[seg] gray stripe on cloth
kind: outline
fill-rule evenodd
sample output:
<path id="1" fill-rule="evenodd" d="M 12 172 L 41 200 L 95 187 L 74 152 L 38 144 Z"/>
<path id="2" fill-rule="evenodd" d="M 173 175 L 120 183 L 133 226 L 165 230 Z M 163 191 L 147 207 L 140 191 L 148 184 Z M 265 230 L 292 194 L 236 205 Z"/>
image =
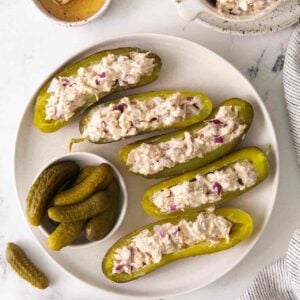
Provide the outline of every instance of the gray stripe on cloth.
<path id="1" fill-rule="evenodd" d="M 241 300 L 296 300 L 298 299 L 293 291 L 293 287 L 287 271 L 287 266 L 286 258 L 282 258 L 264 268 L 258 275 L 252 284 L 244 294 L 238 299 Z"/>
<path id="2" fill-rule="evenodd" d="M 264 268 L 258 275 L 252 284 L 244 294 L 238 300 L 291 300 L 300 299 L 300 227 L 297 228 L 290 241 L 286 257 L 280 259 Z M 292 36 L 287 50 L 283 73 L 283 79 L 285 96 L 290 122 L 290 126 L 294 141 L 294 145 L 299 165 L 300 165 L 300 25 L 299 23 Z"/>
<path id="3" fill-rule="evenodd" d="M 290 126 L 294 141 L 294 146 L 296 153 L 298 162 L 300 165 L 300 24 L 298 24 L 295 31 L 292 36 L 287 50 L 285 62 L 283 72 L 283 79 L 284 89 L 287 107 L 288 112 L 290 120 Z"/>

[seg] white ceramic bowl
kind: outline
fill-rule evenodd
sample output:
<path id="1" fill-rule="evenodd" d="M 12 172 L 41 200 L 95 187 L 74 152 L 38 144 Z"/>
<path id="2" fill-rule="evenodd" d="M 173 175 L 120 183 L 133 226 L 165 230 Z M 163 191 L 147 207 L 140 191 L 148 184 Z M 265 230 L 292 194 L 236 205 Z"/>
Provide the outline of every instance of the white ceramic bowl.
<path id="1" fill-rule="evenodd" d="M 190 21 L 194 19 L 203 12 L 210 13 L 217 17 L 218 17 L 224 20 L 238 22 L 245 22 L 254 21 L 263 17 L 267 15 L 273 11 L 281 4 L 283 0 L 278 0 L 277 2 L 263 10 L 260 11 L 254 14 L 239 16 L 224 14 L 219 13 L 217 9 L 211 4 L 206 0 L 184 0 L 180 1 L 176 0 L 174 1 L 178 3 L 177 7 L 180 16 L 185 19 Z"/>
<path id="2" fill-rule="evenodd" d="M 39 0 L 32 0 L 32 2 L 39 11 L 46 17 L 52 21 L 60 25 L 67 26 L 71 27 L 76 26 L 84 25 L 104 15 L 108 8 L 111 3 L 111 0 L 105 0 L 105 2 L 97 12 L 89 17 L 83 20 L 77 21 L 67 21 L 57 18 L 49 13 L 42 5 Z"/>
<path id="3" fill-rule="evenodd" d="M 75 242 L 67 247 L 85 247 L 93 245 L 103 242 L 114 234 L 120 226 L 126 214 L 128 198 L 126 186 L 122 176 L 119 172 L 117 168 L 108 161 L 102 157 L 95 154 L 90 153 L 86 152 L 71 152 L 53 159 L 41 168 L 36 177 L 34 182 L 37 178 L 46 168 L 55 163 L 68 160 L 74 161 L 82 168 L 88 165 L 98 165 L 102 163 L 106 163 L 110 165 L 114 171 L 114 175 L 117 180 L 119 184 L 120 191 L 119 200 L 118 213 L 113 227 L 109 233 L 102 239 L 98 241 L 90 242 L 85 238 L 83 233 Z M 55 228 L 53 224 L 51 224 L 49 219 L 46 214 L 42 221 L 42 225 L 38 227 L 47 238 L 51 232 Z"/>

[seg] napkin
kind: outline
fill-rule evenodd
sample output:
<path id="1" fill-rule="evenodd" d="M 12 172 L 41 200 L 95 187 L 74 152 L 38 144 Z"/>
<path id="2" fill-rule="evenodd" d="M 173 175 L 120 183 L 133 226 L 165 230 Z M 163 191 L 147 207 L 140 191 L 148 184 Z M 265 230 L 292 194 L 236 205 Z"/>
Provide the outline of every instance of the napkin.
<path id="1" fill-rule="evenodd" d="M 252 284 L 244 294 L 238 300 L 292 300 L 300 299 L 300 228 L 299 226 L 291 238 L 286 256 L 265 267 L 258 275 Z M 287 49 L 283 75 L 284 90 L 290 122 L 290 126 L 294 142 L 295 149 L 299 166 L 300 164 L 300 24 L 298 24 L 292 36 Z"/>

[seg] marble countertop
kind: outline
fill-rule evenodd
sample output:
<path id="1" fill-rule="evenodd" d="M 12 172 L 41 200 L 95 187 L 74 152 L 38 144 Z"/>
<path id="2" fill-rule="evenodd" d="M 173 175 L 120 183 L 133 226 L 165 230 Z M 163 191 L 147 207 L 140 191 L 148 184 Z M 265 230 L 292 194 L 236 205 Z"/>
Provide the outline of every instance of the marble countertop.
<path id="1" fill-rule="evenodd" d="M 1 1 L 0 20 L 0 64 L 2 69 L 0 84 L 1 97 L 0 106 L 0 129 L 2 142 L 0 160 L 1 181 L 0 186 L 0 299 L 36 299 L 41 300 L 52 299 L 57 300 L 104 299 L 99 291 L 84 284 L 68 275 L 47 258 L 35 241 L 27 226 L 18 206 L 13 179 L 13 159 L 14 143 L 19 120 L 28 100 L 35 89 L 52 70 L 74 53 L 102 39 L 133 32 L 148 32 L 161 33 L 183 37 L 203 45 L 221 55 L 239 69 L 250 80 L 264 100 L 272 118 L 278 138 L 281 161 L 281 172 L 279 193 L 271 219 L 262 237 L 248 256 L 233 270 L 216 282 L 189 295 L 175 298 L 176 300 L 191 299 L 235 299 L 251 282 L 257 273 L 263 266 L 281 256 L 286 252 L 288 240 L 300 220 L 300 207 L 299 196 L 300 192 L 299 175 L 289 130 L 282 85 L 282 69 L 287 45 L 292 29 L 257 37 L 241 37 L 226 35 L 214 32 L 194 23 L 186 23 L 178 18 L 176 10 L 171 1 L 165 0 L 113 1 L 109 10 L 103 18 L 85 26 L 76 28 L 67 28 L 56 25 L 44 18 L 28 0 L 16 0 L 12 1 Z M 16 241 L 25 248 L 49 276 L 51 283 L 51 287 L 44 291 L 35 290 L 18 278 L 7 265 L 4 258 L 5 244 L 9 241 Z"/>

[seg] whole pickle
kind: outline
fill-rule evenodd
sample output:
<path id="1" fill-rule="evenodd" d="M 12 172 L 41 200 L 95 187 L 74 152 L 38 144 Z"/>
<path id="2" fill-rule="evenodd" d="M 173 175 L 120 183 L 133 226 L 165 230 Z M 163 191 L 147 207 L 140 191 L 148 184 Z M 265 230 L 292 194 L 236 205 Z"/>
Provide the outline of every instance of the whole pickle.
<path id="1" fill-rule="evenodd" d="M 59 222 L 65 223 L 74 222 L 91 218 L 101 213 L 107 209 L 109 205 L 109 194 L 106 192 L 97 192 L 92 196 L 88 199 L 80 203 L 71 205 L 64 206 L 60 206 L 52 207 L 48 209 L 48 216 L 53 220 Z"/>
<path id="2" fill-rule="evenodd" d="M 79 203 L 85 200 L 97 191 L 101 189 L 105 189 L 111 181 L 113 177 L 113 171 L 111 167 L 107 164 L 102 164 L 94 170 L 82 181 L 78 184 L 71 188 L 56 195 L 54 199 L 54 206 L 61 206 Z"/>
<path id="3" fill-rule="evenodd" d="M 88 166 L 87 166 L 81 169 L 81 170 L 77 178 L 73 183 L 71 187 L 72 187 L 80 183 L 90 175 L 97 167 L 98 166 L 94 166 L 90 165 Z"/>
<path id="4" fill-rule="evenodd" d="M 85 228 L 85 234 L 87 239 L 91 241 L 101 240 L 103 237 L 107 235 L 113 226 L 116 218 L 118 204 L 119 190 L 118 182 L 114 179 L 109 185 L 107 189 L 109 196 L 109 206 L 106 211 L 101 214 L 90 219 Z"/>
<path id="5" fill-rule="evenodd" d="M 42 217 L 45 212 L 49 203 L 53 198 L 56 192 L 67 182 L 74 177 L 79 173 L 79 166 L 75 162 L 69 161 L 66 161 L 58 163 L 52 165 L 42 172 L 35 181 L 30 190 L 27 197 L 27 204 L 26 213 L 28 218 L 30 222 L 33 226 L 40 226 Z"/>
<path id="6" fill-rule="evenodd" d="M 67 246 L 71 244 L 80 234 L 83 230 L 86 223 L 86 221 L 79 221 L 75 222 L 67 223 L 62 223 L 49 235 L 48 240 L 48 246 L 51 250 L 56 251 L 61 250 L 62 248 Z"/>
<path id="7" fill-rule="evenodd" d="M 27 281 L 33 286 L 40 289 L 45 289 L 48 287 L 49 283 L 48 279 L 45 274 L 38 269 L 28 258 L 23 250 L 17 245 L 13 243 L 8 243 L 6 246 L 6 260 L 18 275 Z"/>

